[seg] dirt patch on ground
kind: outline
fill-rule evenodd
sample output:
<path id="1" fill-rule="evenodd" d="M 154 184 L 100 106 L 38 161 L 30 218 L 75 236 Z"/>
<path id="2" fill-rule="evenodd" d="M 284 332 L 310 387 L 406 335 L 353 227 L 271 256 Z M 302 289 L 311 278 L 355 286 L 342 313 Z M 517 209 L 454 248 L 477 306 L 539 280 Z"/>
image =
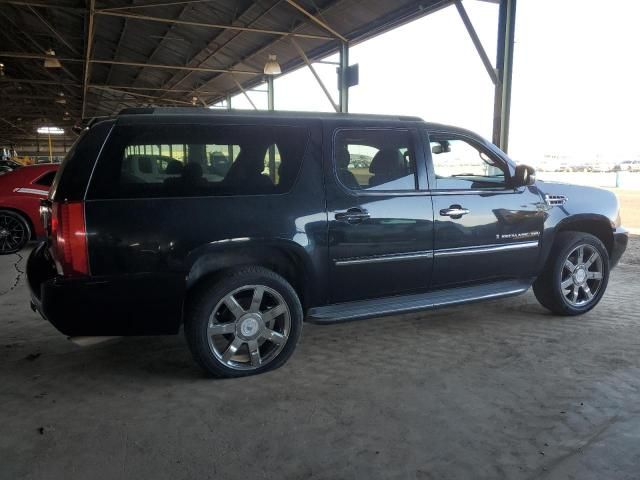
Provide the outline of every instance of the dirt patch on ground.
<path id="1" fill-rule="evenodd" d="M 640 235 L 630 235 L 629 239 L 629 243 L 626 252 L 622 255 L 621 263 L 628 264 L 636 265 L 640 265 Z"/>
<path id="2" fill-rule="evenodd" d="M 620 203 L 622 224 L 627 228 L 635 230 L 640 230 L 640 190 L 611 189 L 611 191 L 615 193 Z"/>

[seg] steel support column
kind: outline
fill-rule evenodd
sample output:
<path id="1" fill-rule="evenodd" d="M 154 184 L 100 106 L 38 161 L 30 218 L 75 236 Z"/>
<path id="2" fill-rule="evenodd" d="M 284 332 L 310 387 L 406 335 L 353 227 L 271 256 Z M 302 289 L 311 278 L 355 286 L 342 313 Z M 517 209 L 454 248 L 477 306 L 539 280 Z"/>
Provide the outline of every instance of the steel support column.
<path id="1" fill-rule="evenodd" d="M 275 184 L 276 182 L 276 172 L 275 149 L 275 145 L 273 144 L 268 147 L 268 160 L 270 177 Z M 274 111 L 274 77 L 271 75 L 267 75 L 267 86 L 268 108 L 269 111 Z"/>
<path id="2" fill-rule="evenodd" d="M 513 61 L 514 40 L 517 0 L 500 0 L 499 12 L 497 54 L 496 69 L 500 80 L 495 89 L 494 106 L 493 137 L 493 143 L 506 152 L 508 148 L 511 96 Z"/>
<path id="3" fill-rule="evenodd" d="M 267 86 L 268 106 L 268 110 L 273 112 L 274 108 L 274 79 L 272 75 L 267 75 Z"/>
<path id="4" fill-rule="evenodd" d="M 86 23 L 87 27 L 85 46 L 85 54 L 83 78 L 83 88 L 81 112 L 81 119 L 84 120 L 86 111 L 87 99 L 91 68 L 91 63 L 90 63 L 93 45 L 94 35 L 94 22 L 95 0 L 89 0 Z"/>
<path id="5" fill-rule="evenodd" d="M 349 63 L 349 48 L 347 42 L 341 43 L 339 68 L 338 72 L 339 78 L 339 107 L 341 113 L 348 113 L 348 90 L 349 88 L 347 79 Z"/>

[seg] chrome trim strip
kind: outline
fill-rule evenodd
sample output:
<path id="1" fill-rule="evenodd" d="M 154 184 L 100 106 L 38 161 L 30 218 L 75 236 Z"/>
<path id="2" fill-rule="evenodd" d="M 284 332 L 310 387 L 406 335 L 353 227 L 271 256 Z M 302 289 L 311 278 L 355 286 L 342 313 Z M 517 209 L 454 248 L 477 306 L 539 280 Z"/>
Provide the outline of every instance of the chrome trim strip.
<path id="1" fill-rule="evenodd" d="M 498 252 L 532 248 L 536 248 L 540 245 L 538 241 L 529 241 L 527 242 L 523 242 L 507 244 L 493 245 L 473 247 L 466 247 L 447 249 L 436 250 L 433 256 L 438 257 L 459 256 L 477 254 Z"/>
<path id="2" fill-rule="evenodd" d="M 433 258 L 433 252 L 429 251 L 423 252 L 416 252 L 367 257 L 362 257 L 340 260 L 334 260 L 335 266 L 343 266 L 364 264 L 371 263 L 383 263 L 395 261 L 404 261 L 422 258 Z"/>

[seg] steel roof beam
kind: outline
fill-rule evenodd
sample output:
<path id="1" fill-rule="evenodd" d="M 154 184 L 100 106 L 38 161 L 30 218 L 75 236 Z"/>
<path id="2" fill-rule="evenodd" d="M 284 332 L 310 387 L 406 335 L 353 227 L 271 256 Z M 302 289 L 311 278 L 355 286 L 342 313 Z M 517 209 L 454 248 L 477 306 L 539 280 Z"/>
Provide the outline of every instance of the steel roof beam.
<path id="1" fill-rule="evenodd" d="M 322 28 L 330 33 L 335 37 L 348 44 L 348 39 L 332 28 L 324 21 L 315 16 L 309 12 L 295 1 L 293 0 L 286 0 L 287 3 L 306 16 L 313 22 L 320 26 Z"/>
<path id="2" fill-rule="evenodd" d="M 90 88 L 108 91 L 114 93 L 123 94 L 141 98 L 156 100 L 161 100 L 165 102 L 191 106 L 192 104 L 191 102 L 169 99 L 161 99 L 159 97 L 121 90 L 116 88 L 109 87 L 96 85 L 90 86 Z"/>
<path id="3" fill-rule="evenodd" d="M 498 86 L 500 80 L 496 71 L 483 46 L 471 21 L 461 1 L 462 0 L 455 0 L 454 3 L 470 37 L 493 84 Z"/>
<path id="4" fill-rule="evenodd" d="M 5 76 L 0 78 L 0 83 L 24 83 L 38 85 L 66 86 L 80 88 L 83 86 L 77 83 L 69 82 L 63 82 L 52 80 L 33 79 L 23 78 L 9 78 Z"/>
<path id="5" fill-rule="evenodd" d="M 185 5 L 197 3 L 206 3 L 215 2 L 218 0 L 181 0 L 179 1 L 174 1 L 155 3 L 135 5 L 128 5 L 117 7 L 109 7 L 97 9 L 96 13 L 97 12 L 111 12 L 123 10 L 162 7 L 180 5 Z"/>
<path id="6" fill-rule="evenodd" d="M 137 86 L 121 85 L 99 84 L 90 84 L 90 88 L 93 87 L 106 87 L 123 90 L 123 89 L 143 91 L 173 92 L 176 93 L 194 93 L 197 91 L 194 89 L 191 90 L 187 89 L 183 89 L 175 90 L 166 88 L 152 87 Z M 221 93 L 220 91 L 198 91 L 197 93 L 208 95 L 217 95 Z"/>
<path id="7" fill-rule="evenodd" d="M 127 66 L 163 69 L 178 70 L 196 71 L 216 73 L 229 73 L 247 75 L 256 75 L 263 73 L 259 71 L 232 69 L 223 69 L 203 67 L 194 67 L 170 65 L 154 64 L 135 62 L 129 62 L 100 59 L 92 59 L 90 63 L 109 64 Z"/>
<path id="8" fill-rule="evenodd" d="M 153 64 L 138 62 L 131 62 L 102 59 L 89 59 L 88 63 L 108 64 L 126 66 L 164 69 L 209 72 L 214 73 L 229 73 L 247 75 L 262 75 L 261 71 L 254 70 L 226 69 L 202 67 L 194 67 L 171 65 Z M 0 51 L 0 57 L 23 59 L 44 59 L 52 57 L 43 54 L 14 52 L 10 52 Z M 55 57 L 62 62 L 85 62 L 85 60 L 77 58 L 59 57 Z"/>
<path id="9" fill-rule="evenodd" d="M 29 132 L 21 127 L 20 127 L 9 121 L 1 117 L 0 116 L 0 121 L 5 122 L 3 123 L 7 124 L 13 128 L 20 130 L 26 133 L 30 133 Z"/>
<path id="10" fill-rule="evenodd" d="M 218 29 L 231 30 L 278 36 L 289 36 L 308 39 L 323 40 L 331 40 L 334 38 L 323 35 L 296 33 L 285 31 L 262 29 L 229 25 L 198 22 L 158 17 L 128 13 L 122 13 L 106 11 L 96 11 L 97 14 L 147 21 L 198 27 L 214 29 Z"/>
<path id="11" fill-rule="evenodd" d="M 91 68 L 91 55 L 93 43 L 94 31 L 95 0 L 89 0 L 88 8 L 87 27 L 87 32 L 85 46 L 85 58 L 84 62 L 83 85 L 82 105 L 81 114 L 81 118 L 84 119 L 85 117 L 89 80 Z"/>
<path id="12" fill-rule="evenodd" d="M 233 80 L 245 97 L 252 106 L 254 110 L 258 110 L 256 106 L 244 88 L 236 78 L 232 76 Z"/>
<path id="13" fill-rule="evenodd" d="M 33 53 L 23 52 L 18 52 L 0 51 L 0 57 L 12 58 L 23 59 L 31 59 L 40 60 L 53 58 L 51 56 L 44 54 Z M 55 58 L 62 62 L 83 62 L 83 59 L 79 58 L 60 57 L 56 56 Z"/>
<path id="14" fill-rule="evenodd" d="M 77 55 L 80 54 L 77 49 L 62 36 L 47 20 L 43 17 L 31 6 L 26 6 L 33 14 L 37 18 L 53 33 L 56 38 L 72 52 Z"/>
<path id="15" fill-rule="evenodd" d="M 51 9 L 64 10 L 72 12 L 84 14 L 84 8 L 80 7 L 77 7 L 38 2 L 28 1 L 4 0 L 0 0 L 0 4 L 7 4 L 17 6 L 24 6 L 44 8 Z"/>
<path id="16" fill-rule="evenodd" d="M 278 42 L 282 42 L 285 38 L 280 38 L 272 42 L 267 43 L 260 46 L 246 56 L 237 60 L 237 63 L 242 63 L 255 57 L 262 54 L 269 49 L 270 49 Z M 326 6 L 324 12 L 334 7 L 343 0 L 336 0 L 328 6 Z M 205 87 L 217 79 L 217 77 L 214 77 L 199 87 L 200 88 Z M 308 25 L 306 22 L 297 26 L 296 29 L 300 29 Z M 222 99 L 223 97 L 214 100 L 214 102 Z"/>
<path id="17" fill-rule="evenodd" d="M 167 35 L 175 28 L 177 24 L 173 23 L 167 28 L 161 38 L 157 43 L 153 51 L 146 59 L 147 61 L 151 61 L 157 53 L 163 46 L 164 41 L 167 39 Z M 132 85 L 137 82 L 144 71 L 144 68 L 141 68 L 137 73 L 134 79 L 130 82 Z M 176 19 L 180 19 L 187 9 L 190 4 L 184 4 L 180 10 L 179 14 L 176 17 Z M 125 18 L 125 23 L 130 19 Z M 109 78 L 107 82 L 109 84 Z"/>
<path id="18" fill-rule="evenodd" d="M 12 18 L 4 12 L 0 11 L 0 13 L 13 27 L 16 31 L 20 31 L 23 36 L 33 45 L 39 50 L 46 53 L 46 48 L 41 44 L 32 36 L 27 32 L 20 28 Z M 77 80 L 77 76 L 70 71 L 63 65 L 61 69 L 74 80 Z M 46 56 L 43 58 L 51 58 L 50 56 Z"/>
<path id="19" fill-rule="evenodd" d="M 292 37 L 291 42 L 300 55 L 303 60 L 313 75 L 326 96 L 336 112 L 340 112 L 340 107 L 336 104 L 327 88 L 318 74 L 307 56 L 304 51 L 297 43 Z"/>
<path id="20" fill-rule="evenodd" d="M 209 53 L 204 60 L 198 62 L 197 65 L 199 67 L 203 65 L 213 58 L 223 49 L 244 32 L 239 31 L 232 36 L 233 37 L 221 45 L 217 45 L 212 53 Z M 269 13 L 280 4 L 280 0 L 276 0 L 269 8 L 261 13 L 253 20 L 248 23 L 249 26 L 253 25 L 265 15 Z M 216 44 L 222 34 L 221 33 L 208 43 L 206 48 L 201 50 L 194 55 L 188 63 L 192 63 L 193 59 L 200 55 L 211 46 Z M 192 73 L 190 72 L 185 75 L 168 88 L 172 89 L 176 87 L 189 78 Z M 254 3 L 240 15 L 240 17 L 244 16 L 251 8 L 258 5 Z M 174 80 L 175 75 L 162 85 L 165 86 Z"/>

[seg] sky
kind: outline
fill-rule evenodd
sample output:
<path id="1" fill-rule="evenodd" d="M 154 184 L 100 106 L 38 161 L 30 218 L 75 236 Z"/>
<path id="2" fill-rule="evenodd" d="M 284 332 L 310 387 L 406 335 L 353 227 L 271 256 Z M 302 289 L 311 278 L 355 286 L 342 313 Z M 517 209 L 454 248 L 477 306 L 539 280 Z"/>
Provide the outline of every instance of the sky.
<path id="1" fill-rule="evenodd" d="M 617 0 L 610 2 L 587 0 L 518 0 L 517 10 L 509 154 L 518 162 L 535 164 L 546 155 L 558 155 L 586 161 L 640 159 L 640 146 L 637 141 L 640 127 L 640 40 L 640 0 Z M 491 138 L 494 88 L 454 6 L 451 6 L 350 48 L 350 64 L 360 64 L 360 84 L 350 89 L 349 112 L 416 115 L 428 121 L 452 124 L 470 129 L 487 138 Z M 308 69 L 304 68 L 275 79 L 275 108 L 280 110 L 332 111 L 332 107 Z M 464 5 L 490 59 L 495 60 L 498 11 L 496 4 L 475 0 L 464 0 Z M 316 64 L 316 68 L 336 101 L 338 97 L 335 66 Z M 250 92 L 258 108 L 266 108 L 266 93 Z M 242 95 L 232 99 L 233 108 L 252 108 Z"/>

